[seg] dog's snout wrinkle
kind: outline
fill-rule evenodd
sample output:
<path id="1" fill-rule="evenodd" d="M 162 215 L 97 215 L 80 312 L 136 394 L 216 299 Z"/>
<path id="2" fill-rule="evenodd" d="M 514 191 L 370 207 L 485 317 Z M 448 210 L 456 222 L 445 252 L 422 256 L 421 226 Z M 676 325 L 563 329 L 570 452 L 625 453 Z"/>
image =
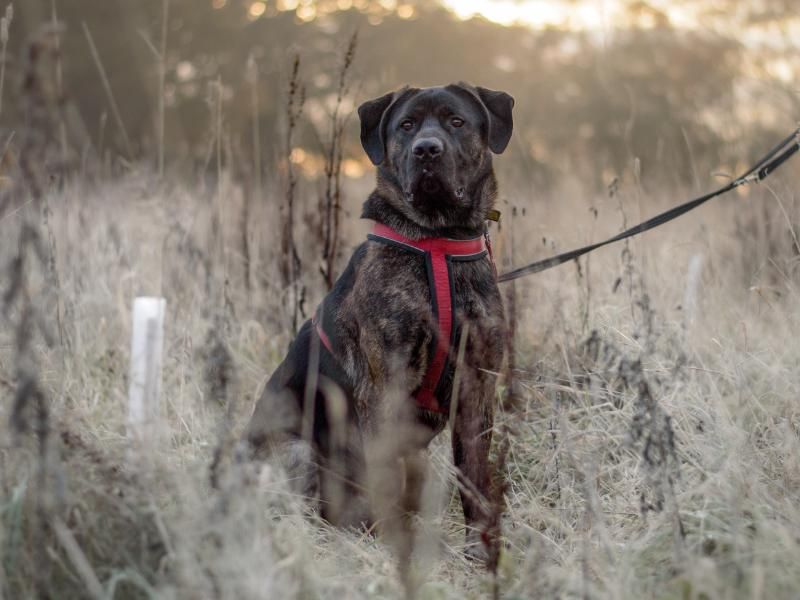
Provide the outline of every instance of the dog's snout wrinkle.
<path id="1" fill-rule="evenodd" d="M 415 157 L 420 160 L 427 161 L 437 159 L 444 153 L 444 145 L 442 141 L 435 137 L 425 137 L 416 140 L 412 147 L 412 151 Z"/>

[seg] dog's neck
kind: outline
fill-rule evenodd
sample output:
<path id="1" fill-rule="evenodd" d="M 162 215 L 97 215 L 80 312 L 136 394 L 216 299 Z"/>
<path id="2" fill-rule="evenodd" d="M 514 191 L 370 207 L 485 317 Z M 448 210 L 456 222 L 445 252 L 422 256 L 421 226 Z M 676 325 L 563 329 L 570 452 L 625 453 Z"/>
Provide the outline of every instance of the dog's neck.
<path id="1" fill-rule="evenodd" d="M 414 218 L 410 208 L 406 204 L 401 191 L 379 170 L 376 188 L 364 203 L 361 217 L 372 220 L 390 227 L 407 238 L 416 240 L 426 238 L 440 237 L 454 239 L 472 239 L 483 234 L 488 211 L 493 207 L 496 190 L 496 179 L 491 171 L 474 186 L 468 193 L 475 194 L 474 209 L 469 219 L 459 219 L 459 224 L 447 224 L 439 226 L 427 226 Z"/>

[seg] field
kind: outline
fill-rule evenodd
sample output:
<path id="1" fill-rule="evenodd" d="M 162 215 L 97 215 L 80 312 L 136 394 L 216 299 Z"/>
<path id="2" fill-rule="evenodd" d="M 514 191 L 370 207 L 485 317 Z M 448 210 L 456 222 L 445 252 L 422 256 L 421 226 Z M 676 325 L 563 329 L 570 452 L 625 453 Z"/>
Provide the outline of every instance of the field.
<path id="1" fill-rule="evenodd" d="M 291 292 L 279 285 L 279 183 L 267 182 L 265 193 L 242 220 L 246 194 L 224 173 L 211 184 L 158 177 L 142 168 L 115 177 L 77 178 L 4 216 L 0 224 L 4 313 L 0 347 L 0 598 L 402 598 L 392 555 L 379 539 L 362 532 L 331 529 L 289 492 L 278 468 L 236 465 L 235 442 L 262 387 L 291 339 Z M 503 598 L 747 598 L 793 598 L 800 583 L 800 442 L 798 312 L 797 190 L 789 167 L 768 184 L 725 198 L 628 244 L 619 244 L 507 288 L 516 308 L 515 403 L 505 403 L 497 422 L 497 444 L 509 443 L 503 553 L 496 581 L 459 553 L 464 531 L 445 432 L 431 450 L 431 474 L 415 552 L 419 599 L 486 598 L 496 587 Z M 610 234 L 692 194 L 693 190 L 647 190 L 634 181 L 586 194 L 576 184 L 533 198 L 520 181 L 502 187 L 503 220 L 494 237 L 502 270 Z M 140 449 L 125 435 L 131 300 L 138 295 L 163 295 L 168 302 L 161 407 L 152 445 Z M 313 233 L 301 223 L 297 227 L 308 311 L 322 295 Z M 371 178 L 347 184 L 343 243 L 345 258 L 368 226 L 355 219 Z"/>

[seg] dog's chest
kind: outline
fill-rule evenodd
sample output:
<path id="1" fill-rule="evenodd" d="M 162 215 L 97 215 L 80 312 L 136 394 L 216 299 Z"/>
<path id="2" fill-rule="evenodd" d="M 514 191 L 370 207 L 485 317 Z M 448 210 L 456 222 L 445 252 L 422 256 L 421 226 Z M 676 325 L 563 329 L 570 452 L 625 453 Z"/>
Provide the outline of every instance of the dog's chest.
<path id="1" fill-rule="evenodd" d="M 396 320 L 408 325 L 405 321 L 410 319 L 421 325 L 434 326 L 437 321 L 436 315 L 437 309 L 434 287 L 441 282 L 434 283 L 430 262 L 424 255 L 414 254 L 401 249 L 370 243 L 353 291 L 354 298 L 369 310 L 369 315 L 377 317 L 381 320 Z M 444 283 L 452 300 L 452 306 L 456 317 L 479 321 L 492 316 L 502 316 L 502 306 L 491 263 L 487 256 L 476 260 L 447 260 L 447 274 L 437 276 L 448 278 Z"/>
<path id="2" fill-rule="evenodd" d="M 438 302 L 429 259 L 424 256 L 381 244 L 369 243 L 349 294 L 340 307 L 339 315 L 342 322 L 354 324 L 351 334 L 354 363 L 366 362 L 366 374 L 373 378 L 384 376 L 388 362 L 400 358 L 403 375 L 411 387 L 418 385 L 433 359 L 436 338 L 441 330 L 443 302 Z M 450 349 L 448 367 L 443 374 L 444 383 L 450 379 L 457 340 L 466 323 L 469 327 L 469 340 L 487 340 L 480 349 L 474 344 L 468 344 L 467 352 L 476 355 L 463 357 L 467 362 L 491 369 L 498 368 L 502 355 L 503 308 L 491 263 L 486 256 L 477 260 L 448 260 L 445 276 L 449 295 L 452 325 L 447 343 Z"/>

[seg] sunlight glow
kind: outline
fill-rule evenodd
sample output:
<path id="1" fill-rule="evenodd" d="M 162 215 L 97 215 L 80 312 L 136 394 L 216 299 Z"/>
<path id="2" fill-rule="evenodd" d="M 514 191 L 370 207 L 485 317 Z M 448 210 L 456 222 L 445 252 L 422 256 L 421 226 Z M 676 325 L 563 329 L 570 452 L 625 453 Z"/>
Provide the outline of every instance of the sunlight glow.
<path id="1" fill-rule="evenodd" d="M 505 25 L 519 24 L 539 28 L 550 26 L 561 26 L 578 29 L 587 29 L 602 28 L 606 17 L 605 10 L 610 5 L 618 6 L 618 2 L 614 0 L 610 2 L 594 2 L 569 5 L 558 2 L 539 0 L 529 0 L 525 2 L 510 0 L 442 0 L 444 4 L 461 19 L 468 19 L 479 15 L 491 21 Z"/>
<path id="2" fill-rule="evenodd" d="M 413 18 L 415 14 L 415 10 L 413 5 L 407 4 L 403 4 L 398 7 L 397 12 L 398 16 L 402 19 L 409 19 Z"/>
<path id="3" fill-rule="evenodd" d="M 767 70 L 769 74 L 786 83 L 790 83 L 796 80 L 797 74 L 793 64 L 788 60 L 784 58 L 780 58 L 769 62 L 767 65 Z"/>
<path id="4" fill-rule="evenodd" d="M 622 0 L 580 0 L 571 2 L 552 0 L 442 0 L 442 3 L 461 19 L 468 19 L 479 16 L 503 25 L 522 25 L 538 29 L 553 27 L 574 30 L 603 30 L 621 25 L 627 25 L 634 21 L 638 27 L 651 28 L 656 25 L 655 13 L 644 9 L 640 10 L 638 15 L 626 11 L 626 4 L 630 9 L 630 4 Z M 696 14 L 689 8 L 664 0 L 651 0 L 650 5 L 655 9 L 662 12 L 675 27 L 696 27 L 698 23 Z"/>
<path id="5" fill-rule="evenodd" d="M 305 5 L 297 8 L 296 15 L 301 21 L 306 22 L 313 21 L 317 13 L 316 8 L 312 5 Z"/>
<path id="6" fill-rule="evenodd" d="M 649 0 L 642 2 L 627 0 L 437 0 L 460 20 L 467 20 L 479 17 L 504 26 L 522 26 L 540 30 L 548 28 L 596 33 L 603 39 L 619 30 L 634 29 L 644 30 L 657 28 L 666 25 L 675 29 L 698 30 L 732 36 L 748 47 L 757 48 L 785 48 L 797 44 L 791 40 L 800 39 L 800 17 L 786 18 L 779 22 L 753 23 L 742 24 L 735 15 L 724 13 L 709 13 L 708 5 L 702 2 L 686 3 L 669 0 Z M 393 14 L 403 20 L 417 18 L 420 9 L 408 0 L 266 0 L 243 0 L 247 10 L 247 18 L 252 21 L 281 12 L 295 12 L 298 23 L 308 23 L 335 12 L 355 9 L 365 14 L 370 25 L 378 25 Z M 784 81 L 794 78 L 785 65 L 775 65 L 773 74 Z M 495 65 L 498 69 L 510 72 L 515 69 L 514 61 L 502 56 Z M 229 0 L 210 0 L 212 8 L 219 9 L 230 4 Z"/>
<path id="7" fill-rule="evenodd" d="M 261 16 L 265 13 L 266 9 L 266 4 L 261 1 L 256 1 L 251 4 L 248 11 L 248 15 L 251 19 L 255 19 Z"/>
<path id="8" fill-rule="evenodd" d="M 650 0 L 646 3 L 638 3 L 627 0 L 441 0 L 442 4 L 463 21 L 478 16 L 493 22 L 507 26 L 520 25 L 538 29 L 551 27 L 576 31 L 598 31 L 609 32 L 615 29 L 630 27 L 649 29 L 659 26 L 659 19 L 665 17 L 671 26 L 678 29 L 715 31 L 724 35 L 733 34 L 747 46 L 778 46 L 797 45 L 792 40 L 800 39 L 800 16 L 784 19 L 781 23 L 770 22 L 766 24 L 749 23 L 743 28 L 735 14 L 720 13 L 709 15 L 708 10 L 710 2 L 683 3 L 672 0 Z M 781 68 L 781 77 L 789 77 L 785 69 Z"/>

